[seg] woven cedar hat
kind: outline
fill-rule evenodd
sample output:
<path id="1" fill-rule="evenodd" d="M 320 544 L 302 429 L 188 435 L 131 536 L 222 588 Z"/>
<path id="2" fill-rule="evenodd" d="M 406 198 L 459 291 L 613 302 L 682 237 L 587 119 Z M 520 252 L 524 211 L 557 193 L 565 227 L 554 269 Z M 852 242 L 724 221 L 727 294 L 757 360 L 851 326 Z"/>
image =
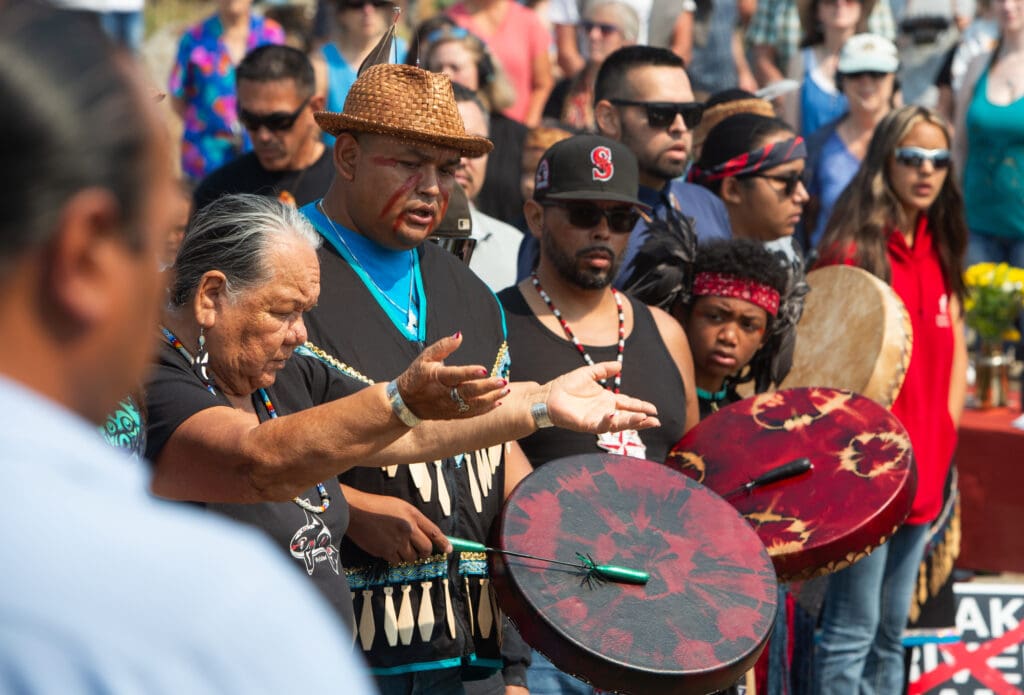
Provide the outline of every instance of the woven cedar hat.
<path id="1" fill-rule="evenodd" d="M 366 132 L 453 149 L 466 156 L 476 157 L 490 152 L 494 145 L 487 138 L 467 135 L 457 107 L 449 78 L 442 74 L 429 72 L 412 66 L 391 64 L 378 64 L 367 68 L 353 84 L 346 98 L 343 112 L 337 113 L 323 111 L 314 113 L 317 124 L 325 131 L 336 136 L 345 131 Z"/>
<path id="2" fill-rule="evenodd" d="M 745 93 L 740 90 L 735 90 L 735 98 L 721 100 L 705 108 L 701 121 L 692 132 L 693 147 L 702 147 L 710 131 L 719 123 L 729 117 L 741 113 L 753 113 L 773 118 L 776 114 L 770 103 L 751 94 Z M 717 94 L 724 96 L 724 92 Z M 716 95 L 711 95 L 713 100 Z"/>

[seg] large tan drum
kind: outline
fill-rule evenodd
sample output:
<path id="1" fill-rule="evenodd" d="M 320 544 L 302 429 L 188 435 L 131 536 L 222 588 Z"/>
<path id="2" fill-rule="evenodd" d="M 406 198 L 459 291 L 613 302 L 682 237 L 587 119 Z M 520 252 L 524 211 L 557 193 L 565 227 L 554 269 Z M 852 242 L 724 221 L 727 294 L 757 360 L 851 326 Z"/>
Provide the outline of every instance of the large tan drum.
<path id="1" fill-rule="evenodd" d="M 909 317 L 902 302 L 889 285 L 861 268 L 837 265 L 814 270 L 805 277 L 811 289 L 807 296 L 803 315 L 797 327 L 797 338 L 792 368 L 779 388 L 814 386 L 842 389 L 860 393 L 889 409 L 899 394 L 910 358 L 913 338 Z"/>

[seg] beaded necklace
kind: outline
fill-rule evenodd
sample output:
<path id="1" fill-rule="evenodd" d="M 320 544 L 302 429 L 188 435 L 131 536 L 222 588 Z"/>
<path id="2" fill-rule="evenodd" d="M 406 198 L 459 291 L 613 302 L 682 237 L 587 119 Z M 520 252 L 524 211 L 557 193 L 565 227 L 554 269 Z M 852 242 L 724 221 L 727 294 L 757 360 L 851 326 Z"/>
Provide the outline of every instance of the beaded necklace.
<path id="1" fill-rule="evenodd" d="M 319 482 L 315 485 L 321 501 L 321 506 L 316 506 L 297 496 L 291 500 L 301 508 L 309 512 L 319 514 L 323 513 L 329 508 L 331 501 L 323 482 Z M 182 355 L 190 363 L 194 359 L 178 338 L 166 327 L 161 326 L 161 331 L 168 343 Z M 259 388 L 258 393 L 269 417 L 275 420 L 278 416 L 276 410 L 265 389 Z M 206 388 L 211 394 L 216 395 L 216 391 L 212 385 L 206 384 Z"/>
<path id="2" fill-rule="evenodd" d="M 536 273 L 531 273 L 531 280 L 533 285 L 542 299 L 559 322 L 567 337 L 582 357 L 586 364 L 591 366 L 596 364 L 575 335 L 550 297 L 542 287 Z M 625 334 L 625 321 L 623 305 L 620 293 L 611 287 L 612 294 L 615 300 L 618 312 L 618 330 L 617 361 L 620 366 L 620 370 L 614 380 L 613 393 L 619 394 L 621 382 L 621 368 L 623 363 Z M 608 389 L 607 380 L 600 380 L 601 385 Z"/>
<path id="3" fill-rule="evenodd" d="M 364 264 L 360 262 L 331 217 L 324 210 L 321 199 L 317 204 L 318 209 L 331 226 L 335 235 L 340 241 L 355 263 L 363 272 L 384 299 L 407 318 L 406 329 L 409 333 L 416 333 L 418 326 L 418 320 L 414 308 L 415 270 L 415 253 L 412 249 L 408 252 L 410 268 L 409 275 L 409 289 L 407 306 L 404 308 L 391 298 L 372 276 Z"/>
<path id="4" fill-rule="evenodd" d="M 723 387 L 720 391 L 714 392 L 707 391 L 698 387 L 696 391 L 698 398 L 708 403 L 712 412 L 718 412 L 720 405 L 726 398 L 728 394 L 728 387 Z"/>

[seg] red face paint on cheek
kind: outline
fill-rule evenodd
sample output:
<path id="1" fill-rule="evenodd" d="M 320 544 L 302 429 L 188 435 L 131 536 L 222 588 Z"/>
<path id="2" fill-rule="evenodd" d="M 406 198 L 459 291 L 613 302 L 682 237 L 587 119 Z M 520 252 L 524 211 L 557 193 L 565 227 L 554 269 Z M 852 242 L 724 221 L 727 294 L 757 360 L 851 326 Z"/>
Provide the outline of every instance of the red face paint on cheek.
<path id="1" fill-rule="evenodd" d="M 392 214 L 394 208 L 400 204 L 412 189 L 416 187 L 423 178 L 423 174 L 417 173 L 409 177 L 386 202 L 379 215 L 379 219 L 385 219 Z"/>

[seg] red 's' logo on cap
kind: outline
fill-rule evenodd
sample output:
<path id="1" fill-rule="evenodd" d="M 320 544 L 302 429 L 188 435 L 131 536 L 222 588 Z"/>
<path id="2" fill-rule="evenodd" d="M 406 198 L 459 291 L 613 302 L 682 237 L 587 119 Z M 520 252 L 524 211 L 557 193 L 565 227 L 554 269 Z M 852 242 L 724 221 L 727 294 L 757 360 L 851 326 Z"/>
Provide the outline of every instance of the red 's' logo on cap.
<path id="1" fill-rule="evenodd" d="M 591 163 L 593 164 L 592 172 L 593 180 L 601 182 L 607 182 L 613 177 L 614 171 L 614 166 L 611 151 L 607 146 L 598 146 L 593 149 L 590 154 Z"/>

